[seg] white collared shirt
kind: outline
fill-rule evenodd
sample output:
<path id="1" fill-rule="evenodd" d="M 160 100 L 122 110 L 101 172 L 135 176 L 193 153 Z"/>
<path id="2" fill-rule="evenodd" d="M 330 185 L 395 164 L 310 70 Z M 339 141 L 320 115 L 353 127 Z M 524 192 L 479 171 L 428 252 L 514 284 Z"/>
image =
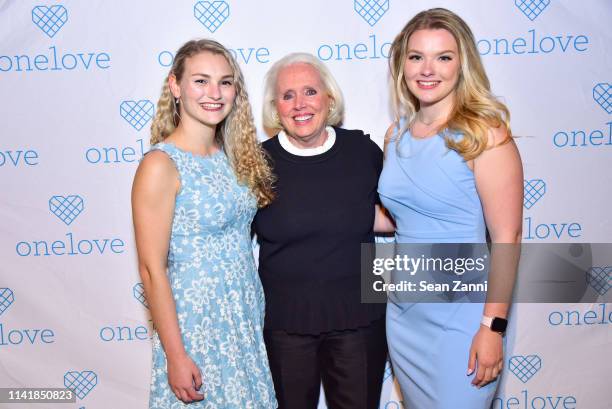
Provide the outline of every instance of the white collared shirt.
<path id="1" fill-rule="evenodd" d="M 301 148 L 294 145 L 289 139 L 285 132 L 281 130 L 278 135 L 279 142 L 283 148 L 288 152 L 297 156 L 312 156 L 321 154 L 331 149 L 334 144 L 336 139 L 336 135 L 335 131 L 331 126 L 327 126 L 325 129 L 328 135 L 326 140 L 323 145 L 317 147 L 311 148 Z"/>

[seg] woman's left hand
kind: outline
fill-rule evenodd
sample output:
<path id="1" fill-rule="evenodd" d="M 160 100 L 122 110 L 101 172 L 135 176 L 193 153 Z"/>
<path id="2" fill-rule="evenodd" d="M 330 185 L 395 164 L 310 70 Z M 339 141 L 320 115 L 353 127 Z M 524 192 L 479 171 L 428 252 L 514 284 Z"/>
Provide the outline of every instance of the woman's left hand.
<path id="1" fill-rule="evenodd" d="M 472 374 L 476 369 L 477 371 L 471 384 L 479 388 L 495 380 L 502 370 L 503 366 L 503 354 L 502 335 L 483 326 L 482 325 L 472 340 L 469 357 L 468 366 L 468 375 Z"/>

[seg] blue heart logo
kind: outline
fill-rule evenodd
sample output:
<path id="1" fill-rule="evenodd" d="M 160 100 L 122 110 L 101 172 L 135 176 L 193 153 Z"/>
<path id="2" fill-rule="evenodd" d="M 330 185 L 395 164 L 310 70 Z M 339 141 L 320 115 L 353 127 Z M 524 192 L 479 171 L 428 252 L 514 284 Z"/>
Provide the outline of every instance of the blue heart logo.
<path id="1" fill-rule="evenodd" d="M 55 195 L 50 198 L 48 203 L 50 211 L 67 225 L 70 225 L 80 214 L 84 209 L 84 201 L 82 197 L 78 195 L 73 195 L 65 196 Z"/>
<path id="2" fill-rule="evenodd" d="M 31 13 L 34 24 L 51 38 L 61 29 L 68 19 L 68 11 L 63 5 L 54 5 L 52 6 L 37 6 L 33 8 Z"/>
<path id="3" fill-rule="evenodd" d="M 603 267 L 592 267 L 587 271 L 586 276 L 587 283 L 601 295 L 605 295 L 612 286 L 612 266 L 605 266 Z"/>
<path id="4" fill-rule="evenodd" d="M 373 27 L 382 17 L 389 9 L 389 0 L 354 0 L 354 9 L 369 25 Z"/>
<path id="5" fill-rule="evenodd" d="M 529 209 L 532 207 L 543 197 L 546 192 L 546 184 L 543 180 L 539 179 L 534 179 L 530 180 L 524 180 L 524 208 Z"/>
<path id="6" fill-rule="evenodd" d="M 387 361 L 385 367 L 383 379 L 383 382 L 392 377 L 393 373 L 391 365 L 389 361 Z"/>
<path id="7" fill-rule="evenodd" d="M 600 83 L 595 85 L 593 89 L 593 98 L 608 114 L 612 114 L 612 85 L 608 83 Z"/>
<path id="8" fill-rule="evenodd" d="M 80 372 L 76 371 L 68 371 L 64 376 L 64 386 L 69 389 L 73 391 L 76 395 L 81 400 L 91 392 L 97 384 L 97 376 L 94 372 L 90 371 L 84 371 Z"/>
<path id="9" fill-rule="evenodd" d="M 194 7 L 194 17 L 202 24 L 212 33 L 213 33 L 229 18 L 230 12 L 229 4 L 224 1 L 214 1 L 210 2 L 206 1 L 198 1 Z"/>
<path id="10" fill-rule="evenodd" d="M 515 4 L 523 14 L 527 17 L 532 21 L 536 19 L 550 4 L 550 0 L 515 0 Z"/>
<path id="11" fill-rule="evenodd" d="M 530 355 L 524 356 L 518 355 L 510 358 L 509 363 L 509 370 L 520 380 L 525 383 L 529 380 L 540 370 L 542 366 L 542 362 L 540 357 L 536 355 Z"/>
<path id="12" fill-rule="evenodd" d="M 14 301 L 14 294 L 12 290 L 8 288 L 0 288 L 0 315 L 11 306 Z"/>
<path id="13" fill-rule="evenodd" d="M 138 101 L 128 100 L 122 102 L 120 105 L 120 114 L 133 128 L 139 131 L 153 118 L 154 110 L 154 104 L 149 100 L 140 100 Z"/>
<path id="14" fill-rule="evenodd" d="M 148 303 L 147 303 L 144 291 L 144 287 L 142 283 L 137 283 L 133 288 L 133 295 L 141 304 L 147 308 L 149 308 Z"/>

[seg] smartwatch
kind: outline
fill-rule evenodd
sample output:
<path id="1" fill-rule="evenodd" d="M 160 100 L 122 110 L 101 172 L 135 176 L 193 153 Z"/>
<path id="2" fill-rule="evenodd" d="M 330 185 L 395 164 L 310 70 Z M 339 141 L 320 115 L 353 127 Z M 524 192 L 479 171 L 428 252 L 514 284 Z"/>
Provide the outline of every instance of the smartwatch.
<path id="1" fill-rule="evenodd" d="M 508 322 L 507 319 L 496 317 L 482 316 L 481 324 L 489 328 L 493 331 L 502 334 L 506 331 L 507 326 Z"/>

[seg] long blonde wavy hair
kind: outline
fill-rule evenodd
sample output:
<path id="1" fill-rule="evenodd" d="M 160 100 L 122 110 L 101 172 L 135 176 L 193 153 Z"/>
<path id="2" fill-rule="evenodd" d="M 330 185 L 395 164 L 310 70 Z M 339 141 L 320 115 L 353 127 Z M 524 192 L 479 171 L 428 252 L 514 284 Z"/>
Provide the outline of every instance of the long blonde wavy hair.
<path id="1" fill-rule="evenodd" d="M 164 141 L 176 128 L 180 121 L 180 116 L 176 114 L 178 109 L 168 83 L 168 77 L 173 74 L 179 83 L 184 73 L 186 60 L 194 55 L 205 52 L 224 56 L 232 70 L 236 93 L 232 109 L 228 115 L 216 128 L 215 140 L 224 150 L 237 177 L 238 181 L 248 186 L 255 196 L 259 207 L 263 207 L 271 203 L 274 197 L 272 186 L 274 179 L 265 154 L 257 139 L 255 126 L 243 75 L 237 63 L 229 51 L 223 45 L 213 40 L 201 39 L 188 41 L 177 52 L 168 76 L 164 81 L 155 116 L 151 126 L 151 145 Z"/>
<path id="2" fill-rule="evenodd" d="M 389 62 L 391 74 L 393 103 L 395 111 L 395 118 L 398 124 L 401 117 L 406 119 L 398 134 L 399 139 L 416 119 L 416 114 L 420 108 L 418 99 L 408 90 L 404 75 L 404 65 L 407 57 L 408 41 L 415 31 L 423 29 L 443 29 L 452 34 L 458 46 L 460 62 L 460 73 L 456 87 L 453 108 L 446 122 L 440 125 L 437 132 L 450 131 L 462 134 L 463 138 L 455 140 L 445 135 L 447 147 L 454 150 L 467 161 L 475 158 L 487 148 L 488 140 L 488 132 L 490 128 L 504 127 L 508 136 L 502 143 L 510 141 L 511 135 L 509 109 L 494 97 L 490 90 L 490 84 L 479 55 L 472 31 L 462 18 L 450 11 L 442 8 L 433 8 L 419 13 L 412 18 L 394 40 L 391 47 Z"/>

